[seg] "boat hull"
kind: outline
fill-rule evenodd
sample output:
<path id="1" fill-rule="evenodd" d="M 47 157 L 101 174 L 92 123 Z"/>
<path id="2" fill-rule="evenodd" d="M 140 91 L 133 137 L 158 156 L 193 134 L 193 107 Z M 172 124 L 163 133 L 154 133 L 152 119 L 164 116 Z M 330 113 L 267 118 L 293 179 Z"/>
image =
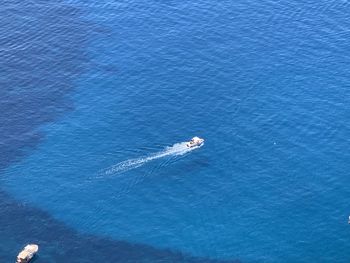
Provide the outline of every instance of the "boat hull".
<path id="1" fill-rule="evenodd" d="M 204 139 L 196 138 L 195 140 L 193 139 L 190 141 L 186 143 L 186 146 L 189 148 L 199 147 L 199 146 L 203 145 L 204 141 Z"/>
<path id="2" fill-rule="evenodd" d="M 31 261 L 38 251 L 38 245 L 34 244 L 30 244 L 26 246 L 25 246 L 23 250 L 18 254 L 17 258 L 16 263 L 27 263 Z"/>

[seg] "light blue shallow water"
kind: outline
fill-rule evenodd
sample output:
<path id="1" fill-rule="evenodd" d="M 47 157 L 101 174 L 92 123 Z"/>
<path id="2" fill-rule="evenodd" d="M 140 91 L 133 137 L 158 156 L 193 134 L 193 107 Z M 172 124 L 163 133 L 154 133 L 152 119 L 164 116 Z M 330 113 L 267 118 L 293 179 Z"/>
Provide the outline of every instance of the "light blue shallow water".
<path id="1" fill-rule="evenodd" d="M 60 223 L 80 234 L 177 251 L 199 258 L 248 262 L 348 262 L 350 258 L 348 215 L 350 210 L 349 147 L 349 45 L 350 7 L 346 1 L 224 1 L 219 3 L 208 0 L 193 2 L 130 1 L 86 3 L 80 1 L 58 2 L 51 6 L 37 1 L 38 14 L 31 3 L 7 3 L 2 20 L 8 29 L 17 16 L 16 31 L 36 30 L 38 35 L 24 38 L 28 46 L 23 48 L 23 40 L 9 37 L 3 40 L 2 82 L 6 88 L 1 100 L 4 110 L 3 146 L 15 145 L 14 150 L 4 151 L 1 164 L 3 171 L 0 181 L 2 189 L 21 204 L 45 212 Z M 186 153 L 178 144 L 195 135 L 206 138 L 205 146 Z M 64 236 L 56 248 L 66 247 Z M 37 30 L 36 21 L 48 24 Z M 14 100 L 14 111 L 7 110 Z M 32 21 L 33 25 L 25 27 L 25 21 Z M 175 262 L 181 260 L 166 260 L 161 262 Z M 129 262 L 127 256 L 120 262 Z M 46 17 L 47 10 L 54 10 Z"/>

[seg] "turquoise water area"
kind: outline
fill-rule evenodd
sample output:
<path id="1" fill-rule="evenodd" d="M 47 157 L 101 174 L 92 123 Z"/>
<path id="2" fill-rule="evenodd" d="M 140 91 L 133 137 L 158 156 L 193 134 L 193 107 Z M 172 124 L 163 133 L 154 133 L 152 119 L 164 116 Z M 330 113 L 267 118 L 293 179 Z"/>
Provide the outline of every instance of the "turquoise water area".
<path id="1" fill-rule="evenodd" d="M 238 260 L 242 262 L 348 262 L 350 258 L 348 215 L 350 210 L 349 147 L 349 83 L 348 79 L 350 52 L 348 41 L 350 8 L 347 1 L 221 1 L 202 0 L 197 2 L 155 1 L 87 1 L 59 1 L 53 5 L 58 9 L 46 16 L 46 11 L 54 8 L 42 2 L 35 2 L 41 12 L 34 12 L 31 4 L 7 3 L 5 21 L 12 21 L 14 9 L 18 17 L 17 31 L 34 30 L 23 40 L 31 45 L 24 48 L 19 39 L 5 38 L 2 82 L 9 88 L 1 99 L 7 122 L 3 146 L 14 145 L 11 158 L 4 160 L 0 184 L 7 197 L 15 199 L 17 203 L 40 211 L 79 236 L 91 236 L 127 244 L 142 245 L 161 251 L 173 251 L 206 261 L 214 260 Z M 206 139 L 204 147 L 189 151 L 181 144 L 196 135 Z M 158 262 L 183 262 L 178 257 Z M 67 247 L 64 236 L 56 248 Z M 13 112 L 6 109 L 16 101 Z M 32 21 L 33 25 L 25 27 L 25 21 Z M 125 254 L 121 262 L 129 262 Z M 21 13 L 22 8 L 29 8 L 25 14 Z"/>

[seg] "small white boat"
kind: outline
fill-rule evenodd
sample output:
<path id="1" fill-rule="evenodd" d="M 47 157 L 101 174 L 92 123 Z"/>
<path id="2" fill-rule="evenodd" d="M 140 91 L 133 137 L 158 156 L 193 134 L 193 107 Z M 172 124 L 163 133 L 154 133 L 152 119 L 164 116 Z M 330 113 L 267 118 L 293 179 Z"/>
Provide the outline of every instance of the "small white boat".
<path id="1" fill-rule="evenodd" d="M 193 137 L 190 141 L 186 143 L 186 146 L 189 148 L 201 146 L 204 142 L 204 139 L 200 138 L 195 136 L 196 137 Z"/>
<path id="2" fill-rule="evenodd" d="M 28 263 L 35 255 L 38 251 L 38 245 L 34 244 L 27 244 L 29 245 L 25 246 L 23 250 L 18 254 L 17 258 L 16 263 Z"/>

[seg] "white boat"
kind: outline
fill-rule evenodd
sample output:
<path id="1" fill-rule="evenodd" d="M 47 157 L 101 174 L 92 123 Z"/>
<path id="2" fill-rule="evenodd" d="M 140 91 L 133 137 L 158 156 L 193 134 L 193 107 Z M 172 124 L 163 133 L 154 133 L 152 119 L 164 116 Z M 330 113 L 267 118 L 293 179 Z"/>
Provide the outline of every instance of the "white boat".
<path id="1" fill-rule="evenodd" d="M 201 146 L 204 142 L 204 139 L 200 138 L 196 136 L 194 137 L 189 141 L 186 144 L 187 147 L 189 148 Z"/>
<path id="2" fill-rule="evenodd" d="M 16 263 L 28 263 L 35 255 L 38 251 L 38 245 L 34 244 L 27 244 L 29 245 L 25 246 L 23 250 L 18 254 L 17 258 Z"/>

